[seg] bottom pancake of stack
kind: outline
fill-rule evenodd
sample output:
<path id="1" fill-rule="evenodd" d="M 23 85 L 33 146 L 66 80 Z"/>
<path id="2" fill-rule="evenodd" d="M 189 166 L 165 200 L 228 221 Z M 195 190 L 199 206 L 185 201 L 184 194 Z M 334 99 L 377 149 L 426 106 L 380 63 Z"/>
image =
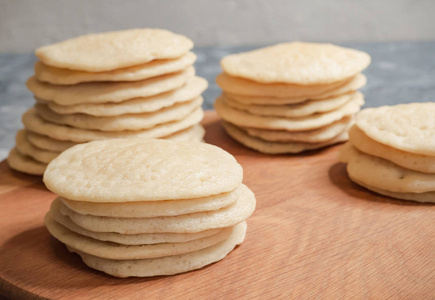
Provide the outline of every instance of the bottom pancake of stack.
<path id="1" fill-rule="evenodd" d="M 49 165 L 44 180 L 49 188 L 61 195 L 53 201 L 45 220 L 49 232 L 68 247 L 71 252 L 76 252 L 88 266 L 117 277 L 170 275 L 197 269 L 222 259 L 237 245 L 244 241 L 247 226 L 245 220 L 254 212 L 256 200 L 250 189 L 241 183 L 242 171 L 231 155 L 216 147 L 205 144 L 196 145 L 183 142 L 160 140 L 127 140 L 98 141 L 76 146 L 64 152 Z M 75 191 L 69 187 L 63 188 L 59 173 L 73 185 L 87 177 L 91 178 L 83 191 Z M 77 168 L 87 161 L 83 172 Z M 102 153 L 96 157 L 91 158 L 92 153 Z M 125 181 L 123 188 L 115 187 Z M 62 170 L 66 163 L 68 170 Z M 221 168 L 215 169 L 217 163 Z M 175 177 L 180 181 L 174 182 Z"/>
<path id="2" fill-rule="evenodd" d="M 357 117 L 356 123 L 349 131 L 349 142 L 342 147 L 339 157 L 340 161 L 347 163 L 347 169 L 350 179 L 360 185 L 377 193 L 399 199 L 423 202 L 435 202 L 435 127 L 433 123 L 433 116 L 435 112 L 435 103 L 411 103 L 402 105 L 365 109 Z"/>

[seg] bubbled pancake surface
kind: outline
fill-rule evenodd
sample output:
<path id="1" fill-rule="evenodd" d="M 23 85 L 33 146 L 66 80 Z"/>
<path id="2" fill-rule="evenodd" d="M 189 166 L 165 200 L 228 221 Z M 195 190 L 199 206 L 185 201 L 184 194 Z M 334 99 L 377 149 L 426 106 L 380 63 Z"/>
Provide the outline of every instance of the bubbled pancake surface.
<path id="1" fill-rule="evenodd" d="M 187 53 L 193 46 L 193 42 L 185 36 L 179 35 L 163 29 L 158 29 L 144 28 L 85 35 L 74 38 L 59 43 L 37 48 L 35 55 L 44 63 L 54 67 L 95 72 L 108 71 L 132 66 L 149 62 L 155 59 L 167 59 L 179 57 Z"/>
<path id="2" fill-rule="evenodd" d="M 370 64 L 370 57 L 367 53 L 360 51 L 329 44 L 296 42 L 279 44 L 251 51 L 229 55 L 220 60 L 223 71 L 231 75 L 249 79 L 258 82 L 267 83 L 278 82 L 304 85 L 325 84 L 342 80 L 353 76 L 365 69 Z"/>
<path id="3" fill-rule="evenodd" d="M 392 106 L 384 106 L 376 108 L 369 108 L 365 109 L 359 113 L 356 120 L 356 124 L 368 137 L 379 142 L 400 150 L 424 155 L 435 156 L 435 103 L 430 102 L 424 103 L 411 103 Z"/>
<path id="4" fill-rule="evenodd" d="M 189 143 L 160 140 L 117 139 L 92 142 L 76 146 L 65 151 L 52 162 L 44 176 L 44 182 L 50 190 L 68 199 L 96 202 L 149 201 L 195 198 L 219 194 L 233 190 L 241 183 L 243 174 L 242 169 L 233 156 L 225 151 L 213 145 L 198 143 L 194 147 Z"/>

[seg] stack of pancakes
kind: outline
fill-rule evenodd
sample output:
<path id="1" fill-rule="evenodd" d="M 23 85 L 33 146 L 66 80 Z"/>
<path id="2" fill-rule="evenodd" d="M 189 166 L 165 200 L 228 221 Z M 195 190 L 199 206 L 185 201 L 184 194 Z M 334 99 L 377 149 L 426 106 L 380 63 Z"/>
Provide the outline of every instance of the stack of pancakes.
<path id="1" fill-rule="evenodd" d="M 375 192 L 395 198 L 423 202 L 435 202 L 435 103 L 412 103 L 393 106 L 385 106 L 377 108 L 370 108 L 362 110 L 357 116 L 355 125 L 351 128 L 349 142 L 344 145 L 340 152 L 340 161 L 347 163 L 347 170 L 351 180 Z"/>
<path id="2" fill-rule="evenodd" d="M 319 148 L 347 140 L 348 136 L 347 132 L 353 121 L 353 117 L 364 103 L 363 95 L 356 90 L 365 85 L 366 77 L 360 73 L 371 63 L 369 55 L 363 52 L 327 44 L 303 43 L 296 42 L 281 44 L 248 52 L 230 55 L 222 59 L 221 64 L 224 72 L 217 77 L 217 83 L 224 91 L 216 101 L 215 108 L 224 121 L 224 126 L 229 135 L 246 146 L 261 152 L 273 154 L 284 153 L 295 153 Z"/>
<path id="3" fill-rule="evenodd" d="M 54 200 L 46 217 L 46 225 L 51 234 L 66 245 L 70 251 L 78 253 L 86 264 L 93 268 L 117 277 L 170 275 L 200 268 L 224 258 L 235 246 L 243 242 L 246 231 L 246 219 L 253 213 L 256 203 L 254 194 L 242 183 L 243 171 L 232 155 L 217 147 L 208 144 L 152 139 L 114 139 L 92 142 L 75 146 L 65 151 L 49 164 L 44 175 L 44 181 L 47 188 L 61 196 Z"/>
<path id="4" fill-rule="evenodd" d="M 153 29 L 135 29 L 83 36 L 40 48 L 35 52 L 39 60 L 35 66 L 35 75 L 27 81 L 27 86 L 34 95 L 37 103 L 22 116 L 25 129 L 17 134 L 16 145 L 8 159 L 12 168 L 31 174 L 42 174 L 49 162 L 61 152 L 76 144 L 96 140 L 112 138 L 157 138 L 201 141 L 205 132 L 199 123 L 203 117 L 201 93 L 207 88 L 207 81 L 195 75 L 193 64 L 197 58 L 191 51 L 193 43 L 190 39 L 165 30 Z"/>

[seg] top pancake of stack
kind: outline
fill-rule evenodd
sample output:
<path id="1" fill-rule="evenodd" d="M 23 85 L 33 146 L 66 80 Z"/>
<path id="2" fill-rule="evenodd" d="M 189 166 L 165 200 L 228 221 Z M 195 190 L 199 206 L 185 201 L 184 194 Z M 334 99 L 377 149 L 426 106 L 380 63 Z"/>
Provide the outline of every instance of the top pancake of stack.
<path id="1" fill-rule="evenodd" d="M 243 176 L 243 170 L 232 155 L 215 146 L 207 144 L 198 144 L 192 145 L 188 143 L 160 140 L 123 139 L 122 141 L 113 140 L 97 141 L 76 146 L 65 152 L 50 164 L 44 176 L 44 182 L 51 191 L 71 200 L 95 202 L 120 202 L 155 201 L 206 197 L 232 191 L 241 184 Z"/>
<path id="2" fill-rule="evenodd" d="M 193 48 L 193 42 L 189 39 L 183 36 L 172 33 L 166 30 L 158 29 L 134 29 L 132 30 L 111 32 L 87 35 L 74 38 L 55 44 L 50 45 L 37 49 L 35 53 L 42 63 L 53 67 L 90 72 L 97 72 L 110 71 L 144 64 L 157 59 L 169 59 L 181 57 Z"/>
<path id="3" fill-rule="evenodd" d="M 233 94 L 258 97 L 292 98 L 301 102 L 305 100 L 323 96 L 329 92 L 362 77 L 357 75 L 370 64 L 370 56 L 366 53 L 329 44 L 322 44 L 295 42 L 280 44 L 244 53 L 229 55 L 222 59 L 221 64 L 224 73 L 218 76 L 217 81 L 224 91 Z M 229 80 L 235 80 L 231 85 Z"/>

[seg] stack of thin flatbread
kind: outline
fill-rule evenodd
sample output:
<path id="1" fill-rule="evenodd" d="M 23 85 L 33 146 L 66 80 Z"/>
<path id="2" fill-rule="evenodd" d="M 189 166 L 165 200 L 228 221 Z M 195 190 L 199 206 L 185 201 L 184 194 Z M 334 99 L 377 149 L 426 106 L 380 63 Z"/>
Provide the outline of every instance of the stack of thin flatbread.
<path id="1" fill-rule="evenodd" d="M 272 154 L 285 153 L 296 153 L 323 147 L 347 140 L 348 136 L 347 132 L 353 121 L 353 117 L 364 103 L 363 95 L 356 90 L 366 85 L 366 78 L 361 72 L 370 64 L 370 57 L 367 53 L 328 44 L 320 44 L 295 42 L 276 45 L 248 52 L 230 55 L 222 59 L 221 64 L 224 72 L 217 77 L 217 83 L 224 91 L 215 103 L 215 109 L 224 121 L 224 126 L 229 135 L 246 146 L 261 152 Z"/>
<path id="2" fill-rule="evenodd" d="M 112 138 L 156 138 L 201 141 L 206 131 L 199 124 L 203 116 L 201 94 L 207 87 L 206 80 L 195 76 L 194 63 L 197 57 L 192 51 L 193 43 L 189 38 L 159 29 L 135 29 L 130 30 L 82 36 L 37 49 L 36 54 L 39 59 L 35 66 L 35 75 L 27 81 L 27 86 L 36 98 L 36 105 L 25 113 L 22 119 L 25 129 L 17 133 L 16 146 L 11 152 L 8 159 L 10 166 L 17 170 L 32 174 L 42 174 L 49 162 L 63 151 L 76 144 L 96 140 Z"/>
<path id="3" fill-rule="evenodd" d="M 413 103 L 364 109 L 357 115 L 356 123 L 349 132 L 350 137 L 348 142 L 341 148 L 339 159 L 347 164 L 347 169 L 350 179 L 360 185 L 380 194 L 400 199 L 424 202 L 435 202 L 435 103 L 430 102 L 426 103 Z"/>
<path id="4" fill-rule="evenodd" d="M 253 213 L 256 203 L 255 197 L 249 188 L 242 184 L 243 171 L 232 155 L 217 147 L 209 144 L 155 139 L 118 139 L 92 142 L 75 146 L 65 151 L 49 164 L 44 175 L 44 181 L 48 188 L 60 196 L 54 200 L 45 219 L 46 225 L 52 235 L 67 246 L 70 251 L 78 253 L 88 266 L 117 277 L 170 275 L 197 269 L 222 259 L 239 244 L 243 242 L 247 226 L 245 220 Z"/>

